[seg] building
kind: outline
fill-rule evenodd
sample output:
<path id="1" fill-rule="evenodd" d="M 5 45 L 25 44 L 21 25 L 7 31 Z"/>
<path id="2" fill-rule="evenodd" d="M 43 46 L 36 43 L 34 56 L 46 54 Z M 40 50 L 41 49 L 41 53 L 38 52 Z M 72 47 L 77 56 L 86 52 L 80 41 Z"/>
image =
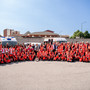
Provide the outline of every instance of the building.
<path id="1" fill-rule="evenodd" d="M 29 31 L 25 33 L 22 37 L 24 38 L 31 37 L 59 37 L 59 34 L 53 33 L 55 32 L 50 30 L 46 30 L 42 32 L 36 32 L 30 33 Z"/>
<path id="2" fill-rule="evenodd" d="M 18 31 L 13 30 L 15 29 L 4 29 L 4 36 L 3 34 L 4 37 L 11 36 L 20 36 L 20 32 Z"/>
<path id="3" fill-rule="evenodd" d="M 12 31 L 15 31 L 11 29 L 4 29 L 3 33 L 4 35 L 3 34 L 4 37 L 9 36 L 11 35 Z"/>
<path id="4" fill-rule="evenodd" d="M 69 35 L 60 35 L 61 38 L 69 38 Z"/>
<path id="5" fill-rule="evenodd" d="M 12 31 L 10 36 L 15 36 L 13 37 L 18 36 L 22 36 L 19 31 Z"/>

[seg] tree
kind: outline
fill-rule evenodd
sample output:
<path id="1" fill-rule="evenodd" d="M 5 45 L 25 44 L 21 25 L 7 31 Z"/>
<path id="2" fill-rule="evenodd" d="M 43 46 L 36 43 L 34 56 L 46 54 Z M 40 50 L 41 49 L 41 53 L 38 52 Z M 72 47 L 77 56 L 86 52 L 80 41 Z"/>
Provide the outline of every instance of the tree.
<path id="1" fill-rule="evenodd" d="M 75 32 L 74 33 L 71 37 L 72 38 L 76 38 L 77 34 L 81 31 L 78 30 Z"/>
<path id="2" fill-rule="evenodd" d="M 76 36 L 81 37 L 79 38 L 83 37 L 84 37 L 84 36 L 83 32 L 79 31 L 81 32 L 78 32 Z"/>
<path id="3" fill-rule="evenodd" d="M 73 39 L 71 38 L 75 39 L 76 37 L 75 36 L 71 36 L 70 39 Z"/>
<path id="4" fill-rule="evenodd" d="M 84 38 L 90 38 L 90 33 L 87 31 L 85 31 L 84 34 Z"/>
<path id="5" fill-rule="evenodd" d="M 78 30 L 74 32 L 74 34 L 69 38 L 74 38 L 78 37 L 83 38 L 90 38 L 90 34 L 87 30 L 83 33 L 82 31 Z"/>
<path id="6" fill-rule="evenodd" d="M 79 38 L 84 37 L 83 32 L 82 32 L 79 30 L 78 30 L 75 32 L 74 33 L 72 37 L 72 38 L 81 37 Z"/>
<path id="7" fill-rule="evenodd" d="M 77 35 L 80 31 L 78 29 L 75 33 L 74 31 L 73 37 L 76 37 Z"/>

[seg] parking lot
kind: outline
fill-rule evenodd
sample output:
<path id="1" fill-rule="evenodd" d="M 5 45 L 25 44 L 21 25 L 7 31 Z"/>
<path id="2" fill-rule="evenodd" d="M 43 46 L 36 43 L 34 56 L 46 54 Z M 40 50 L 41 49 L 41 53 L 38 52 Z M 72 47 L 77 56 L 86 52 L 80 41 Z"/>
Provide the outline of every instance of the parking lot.
<path id="1" fill-rule="evenodd" d="M 8 64 L 0 65 L 0 90 L 90 90 L 90 63 L 78 62 L 69 63 L 71 62 L 52 61 L 38 61 L 40 62 L 32 61 L 27 61 L 25 62 L 21 62 Z"/>

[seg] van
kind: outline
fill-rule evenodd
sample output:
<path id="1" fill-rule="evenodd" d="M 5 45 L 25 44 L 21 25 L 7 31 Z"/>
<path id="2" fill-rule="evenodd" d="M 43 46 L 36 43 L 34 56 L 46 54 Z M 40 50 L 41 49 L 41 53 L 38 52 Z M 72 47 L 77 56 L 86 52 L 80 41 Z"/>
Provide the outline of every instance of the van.
<path id="1" fill-rule="evenodd" d="M 66 42 L 68 41 L 64 38 L 56 37 L 51 37 L 49 38 L 44 38 L 44 42 L 48 42 L 53 41 L 51 42 L 56 42 L 63 43 L 61 42 Z"/>
<path id="2" fill-rule="evenodd" d="M 6 46 L 8 43 L 9 46 L 13 46 L 17 45 L 17 41 L 15 37 L 0 37 L 0 43 L 2 43 L 2 46 Z"/>

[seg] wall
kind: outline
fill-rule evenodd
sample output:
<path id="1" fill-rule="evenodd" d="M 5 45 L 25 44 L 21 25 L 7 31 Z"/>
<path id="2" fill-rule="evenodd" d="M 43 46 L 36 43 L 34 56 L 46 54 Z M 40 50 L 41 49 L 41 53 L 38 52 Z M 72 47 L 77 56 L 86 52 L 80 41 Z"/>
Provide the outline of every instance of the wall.
<path id="1" fill-rule="evenodd" d="M 90 44 L 90 38 L 86 39 L 72 39 L 66 38 L 68 42 L 76 42 L 76 41 L 80 42 L 84 41 L 82 42 L 87 42 L 87 40 Z"/>
<path id="2" fill-rule="evenodd" d="M 41 38 L 37 38 L 33 37 L 29 38 L 25 38 L 17 36 L 16 38 L 19 44 L 22 44 L 26 42 L 34 42 L 43 43 L 43 40 L 45 39 Z"/>
<path id="3" fill-rule="evenodd" d="M 16 37 L 16 38 L 19 44 L 22 44 L 26 42 L 38 42 L 43 43 L 44 39 L 42 38 L 37 37 L 39 38 L 32 37 L 30 38 L 25 38 L 17 36 Z M 90 39 L 72 39 L 66 38 L 68 42 L 76 42 L 76 41 L 80 42 L 84 41 L 84 42 L 88 41 L 90 44 Z"/>

